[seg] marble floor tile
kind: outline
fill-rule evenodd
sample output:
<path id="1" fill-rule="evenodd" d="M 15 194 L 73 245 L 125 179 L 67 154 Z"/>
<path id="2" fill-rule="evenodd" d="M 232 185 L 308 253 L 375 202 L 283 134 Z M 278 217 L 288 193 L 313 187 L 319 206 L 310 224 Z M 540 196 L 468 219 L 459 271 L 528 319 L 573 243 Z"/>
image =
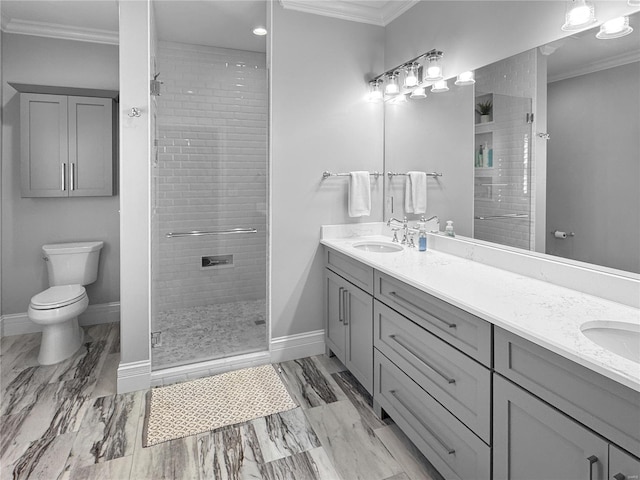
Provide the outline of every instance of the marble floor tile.
<path id="1" fill-rule="evenodd" d="M 333 464 L 342 477 L 349 480 L 381 480 L 402 472 L 402 467 L 391 455 L 382 443 L 379 438 L 372 434 L 359 415 L 356 407 L 348 401 L 341 401 L 305 410 L 305 413 Z"/>
<path id="2" fill-rule="evenodd" d="M 405 473 L 410 480 L 444 480 L 442 477 L 406 436 L 394 423 L 375 430 L 375 434 L 382 442 L 398 463 L 402 465 Z"/>
<path id="3" fill-rule="evenodd" d="M 265 478 L 272 480 L 339 480 L 342 478 L 334 468 L 326 452 L 321 446 L 317 448 L 269 462 L 265 466 Z"/>
<path id="4" fill-rule="evenodd" d="M 260 479 L 268 478 L 265 472 L 264 460 L 258 439 L 252 422 L 221 428 L 214 431 L 198 435 L 197 440 L 198 459 L 200 479 L 231 480 Z"/>
<path id="5" fill-rule="evenodd" d="M 119 458 L 133 455 L 136 440 L 141 408 L 145 394 L 141 391 L 126 394 L 105 396 L 97 398 L 85 415 L 77 435 L 67 463 L 67 468 L 71 470 L 94 464 L 106 462 Z"/>
<path id="6" fill-rule="evenodd" d="M 347 369 L 345 365 L 339 360 L 337 356 L 330 357 L 324 354 L 316 356 L 314 356 L 313 359 L 322 365 L 327 373 L 332 374 L 339 372 L 346 371 Z"/>
<path id="7" fill-rule="evenodd" d="M 199 478 L 199 469 L 196 436 L 184 438 L 170 441 L 150 447 L 144 449 L 137 441 L 132 461 L 132 468 L 129 478 L 137 480 L 193 480 Z"/>
<path id="8" fill-rule="evenodd" d="M 37 356 L 39 352 L 41 333 L 29 334 L 5 337 L 2 338 L 0 343 L 2 346 L 0 350 L 0 375 L 3 392 L 6 387 L 19 372 L 28 367 L 38 367 Z"/>
<path id="9" fill-rule="evenodd" d="M 310 408 L 335 402 L 348 399 L 344 393 L 331 377 L 317 361 L 310 357 L 306 358 L 280 363 L 281 372 L 281 376 L 289 392 L 302 408 Z"/>
<path id="10" fill-rule="evenodd" d="M 316 448 L 320 446 L 320 442 L 300 407 L 290 410 L 259 418 L 251 422 L 255 431 L 264 462 L 268 462 Z"/>
<path id="11" fill-rule="evenodd" d="M 2 478 L 23 479 L 33 480 L 37 479 L 48 480 L 56 480 L 62 478 L 65 471 L 64 467 L 75 438 L 75 433 L 71 432 L 63 435 L 54 435 L 53 432 L 48 430 L 42 437 L 31 443 L 24 453 L 17 459 L 9 465 L 2 464 Z"/>
<path id="12" fill-rule="evenodd" d="M 122 480 L 129 479 L 132 467 L 133 456 L 128 456 L 105 462 L 75 469 L 70 471 L 68 476 L 69 480 Z"/>
<path id="13" fill-rule="evenodd" d="M 117 390 L 117 372 L 120 361 L 120 353 L 108 353 L 106 356 L 101 369 L 98 375 L 95 387 L 92 393 L 93 398 L 111 395 Z"/>
<path id="14" fill-rule="evenodd" d="M 357 409 L 367 428 L 371 430 L 385 426 L 387 423 L 377 417 L 373 410 L 373 401 L 372 397 L 366 390 L 349 371 L 344 371 L 332 374 L 332 377 L 344 392 L 351 402 Z"/>
<path id="15" fill-rule="evenodd" d="M 406 473 L 402 473 L 395 475 L 384 480 L 411 480 L 409 476 L 408 477 Z M 425 478 L 425 480 L 428 480 L 428 478 Z"/>
<path id="16" fill-rule="evenodd" d="M 25 408 L 29 408 L 40 398 L 50 379 L 55 371 L 55 366 L 30 366 L 17 373 L 17 374 L 3 389 L 3 393 L 2 405 L 0 409 L 0 416 L 10 415 L 19 411 Z"/>

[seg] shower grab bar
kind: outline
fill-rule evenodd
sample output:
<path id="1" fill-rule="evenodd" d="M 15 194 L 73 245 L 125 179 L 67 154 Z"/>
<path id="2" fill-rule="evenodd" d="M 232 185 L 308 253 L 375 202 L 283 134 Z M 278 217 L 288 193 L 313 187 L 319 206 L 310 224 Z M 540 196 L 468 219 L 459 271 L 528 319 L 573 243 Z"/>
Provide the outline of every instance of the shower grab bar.
<path id="1" fill-rule="evenodd" d="M 477 220 L 484 220 L 508 218 L 527 218 L 530 216 L 527 214 L 523 214 L 514 213 L 510 214 L 497 215 L 489 216 L 475 216 L 474 218 Z"/>
<path id="2" fill-rule="evenodd" d="M 217 235 L 240 234 L 250 234 L 257 233 L 257 228 L 248 227 L 246 228 L 235 228 L 226 230 L 210 231 L 200 231 L 178 232 L 171 232 L 166 234 L 167 238 L 183 237 L 190 236 L 204 236 Z"/>

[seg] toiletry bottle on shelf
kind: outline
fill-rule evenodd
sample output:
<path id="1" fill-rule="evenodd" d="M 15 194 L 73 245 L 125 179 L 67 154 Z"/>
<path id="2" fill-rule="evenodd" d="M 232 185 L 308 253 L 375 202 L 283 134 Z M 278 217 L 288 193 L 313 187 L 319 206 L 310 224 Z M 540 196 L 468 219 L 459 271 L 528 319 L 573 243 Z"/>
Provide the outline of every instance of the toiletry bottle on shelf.
<path id="1" fill-rule="evenodd" d="M 419 236 L 418 241 L 419 251 L 426 251 L 427 247 L 426 227 L 426 223 L 420 222 L 418 224 L 419 232 Z"/>
<path id="2" fill-rule="evenodd" d="M 481 145 L 479 146 L 478 155 L 478 160 L 477 167 L 484 167 L 484 156 L 483 145 Z"/>
<path id="3" fill-rule="evenodd" d="M 491 147 L 489 147 L 487 154 L 487 167 L 492 168 L 493 166 L 493 148 Z"/>
<path id="4" fill-rule="evenodd" d="M 447 224 L 445 228 L 445 234 L 446 236 L 455 237 L 455 235 L 453 227 L 453 221 L 450 220 L 446 222 Z"/>

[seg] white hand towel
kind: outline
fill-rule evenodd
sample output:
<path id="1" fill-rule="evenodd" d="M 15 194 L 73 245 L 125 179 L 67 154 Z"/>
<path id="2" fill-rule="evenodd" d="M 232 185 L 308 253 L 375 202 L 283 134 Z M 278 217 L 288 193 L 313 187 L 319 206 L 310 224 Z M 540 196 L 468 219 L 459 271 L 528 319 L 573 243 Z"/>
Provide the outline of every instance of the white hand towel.
<path id="1" fill-rule="evenodd" d="M 370 182 L 370 175 L 368 171 L 356 171 L 350 173 L 348 203 L 348 212 L 350 217 L 370 216 L 371 205 Z"/>
<path id="2" fill-rule="evenodd" d="M 405 212 L 419 214 L 426 213 L 427 203 L 427 176 L 425 172 L 411 171 L 406 174 L 405 203 Z"/>

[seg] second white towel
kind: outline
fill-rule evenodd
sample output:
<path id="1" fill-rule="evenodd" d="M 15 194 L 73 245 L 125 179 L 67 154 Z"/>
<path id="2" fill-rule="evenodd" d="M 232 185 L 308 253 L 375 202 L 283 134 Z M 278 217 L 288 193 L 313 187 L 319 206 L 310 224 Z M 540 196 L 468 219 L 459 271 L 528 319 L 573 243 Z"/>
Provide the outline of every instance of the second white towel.
<path id="1" fill-rule="evenodd" d="M 419 214 L 426 213 L 427 205 L 427 176 L 425 172 L 411 171 L 406 174 L 405 197 L 405 213 L 412 213 Z"/>
<path id="2" fill-rule="evenodd" d="M 370 216 L 371 205 L 370 180 L 370 173 L 367 171 L 356 171 L 350 172 L 348 201 L 348 212 L 350 217 Z"/>

